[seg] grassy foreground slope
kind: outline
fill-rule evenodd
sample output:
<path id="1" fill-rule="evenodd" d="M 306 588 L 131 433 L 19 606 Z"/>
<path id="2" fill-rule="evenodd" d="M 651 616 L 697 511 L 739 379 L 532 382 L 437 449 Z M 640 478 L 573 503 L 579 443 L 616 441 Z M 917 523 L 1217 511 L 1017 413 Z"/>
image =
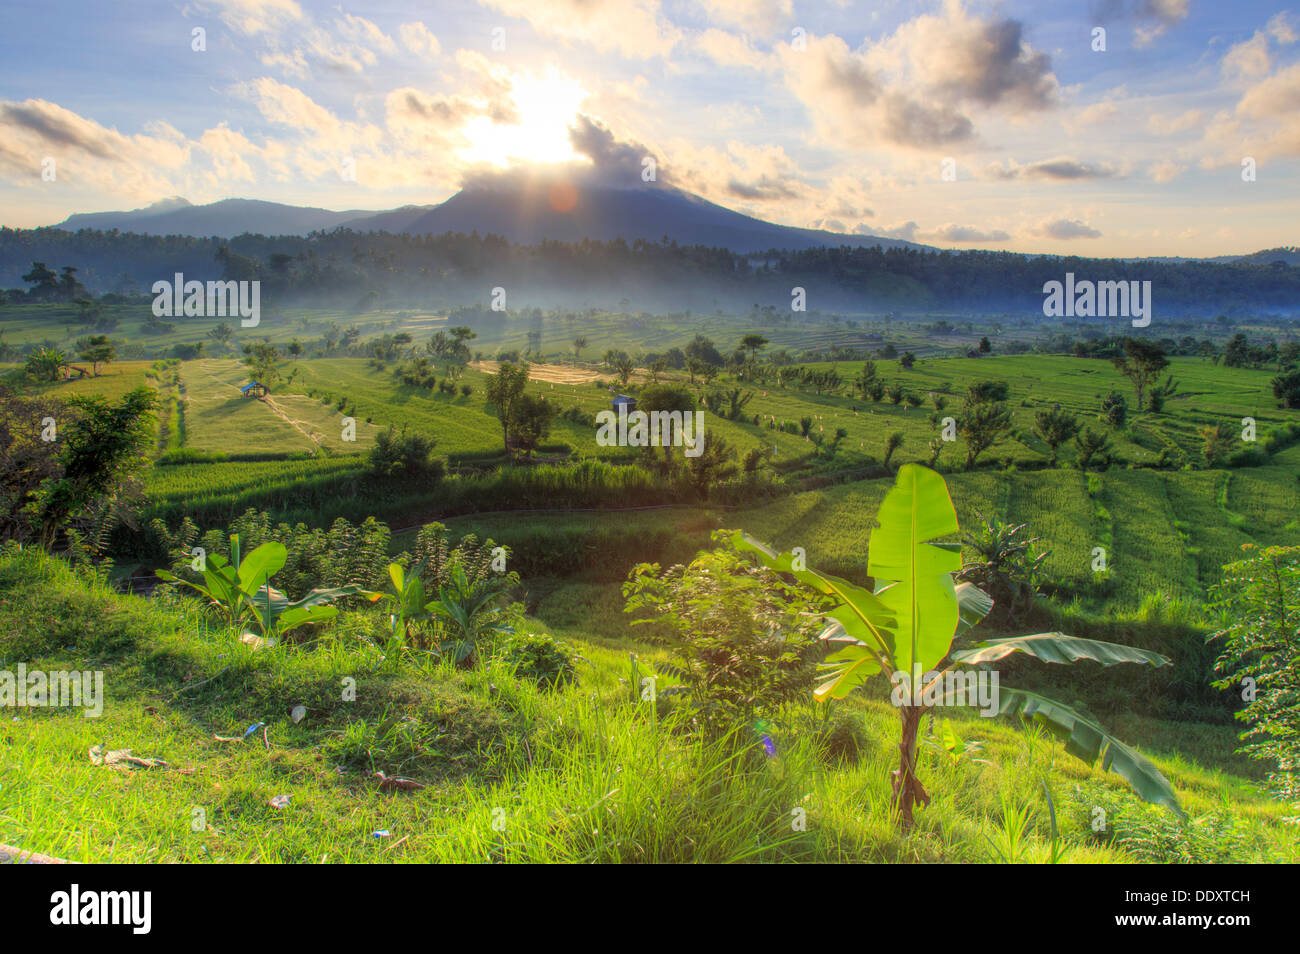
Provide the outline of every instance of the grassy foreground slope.
<path id="1" fill-rule="evenodd" d="M 1189 825 L 1137 801 L 1118 780 L 1075 761 L 1047 739 L 973 716 L 955 715 L 950 726 L 963 740 L 984 743 L 977 760 L 924 745 L 921 771 L 934 800 L 909 838 L 898 835 L 889 817 L 888 773 L 896 759 L 897 716 L 883 699 L 865 699 L 814 710 L 811 703 L 787 706 L 769 727 L 776 753 L 769 757 L 749 731 L 711 747 L 682 734 L 629 692 L 627 652 L 642 647 L 618 638 L 583 641 L 579 685 L 544 693 L 498 667 L 466 672 L 408 662 L 386 664 L 365 638 L 382 625 L 376 615 L 346 614 L 308 645 L 255 651 L 210 628 L 195 603 L 121 596 L 38 551 L 0 552 L 0 666 L 105 670 L 107 704 L 98 720 L 68 710 L 28 709 L 0 723 L 0 841 L 75 860 L 93 862 L 242 861 L 931 861 L 1046 860 L 1052 848 L 1043 781 L 1050 787 L 1067 862 L 1297 860 L 1296 828 L 1283 824 L 1284 810 L 1243 778 L 1156 754 L 1191 818 Z M 168 763 L 152 769 L 93 765 L 88 750 L 100 745 Z M 416 791 L 382 790 L 372 771 L 412 778 L 428 786 Z M 268 724 L 243 742 L 222 741 L 259 722 Z M 356 680 L 355 701 L 343 701 L 348 678 Z M 289 711 L 305 705 L 307 716 L 294 725 Z M 1105 831 L 1093 830 L 1098 808 L 1106 818 Z"/>

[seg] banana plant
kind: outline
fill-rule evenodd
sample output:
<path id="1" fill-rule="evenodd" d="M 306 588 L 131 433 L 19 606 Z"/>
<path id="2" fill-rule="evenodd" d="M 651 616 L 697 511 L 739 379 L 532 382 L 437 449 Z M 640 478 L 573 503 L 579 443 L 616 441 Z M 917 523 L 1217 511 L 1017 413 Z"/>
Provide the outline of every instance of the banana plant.
<path id="1" fill-rule="evenodd" d="M 231 535 L 231 562 L 218 554 L 206 555 L 202 571 L 204 583 L 194 583 L 162 570 L 155 573 L 160 579 L 189 587 L 211 601 L 225 616 L 229 627 L 234 630 L 250 619 L 257 625 L 263 638 L 270 638 L 302 625 L 323 621 L 337 615 L 337 608 L 325 604 L 342 597 L 363 592 L 360 586 L 350 584 L 342 587 L 314 589 L 300 600 L 292 601 L 282 592 L 270 586 L 269 579 L 283 568 L 287 560 L 287 551 L 282 543 L 271 541 L 263 544 L 241 558 L 240 537 Z"/>
<path id="2" fill-rule="evenodd" d="M 993 607 L 993 599 L 972 584 L 954 582 L 961 563 L 957 516 L 945 483 L 939 473 L 917 464 L 905 464 L 881 504 L 869 542 L 867 570 L 875 585 L 871 590 L 807 567 L 801 555 L 778 553 L 738 531 L 733 537 L 736 548 L 755 554 L 760 562 L 835 600 L 821 637 L 836 648 L 821 665 L 826 674 L 814 693 L 816 700 L 841 699 L 876 675 L 888 680 L 901 717 L 900 763 L 893 775 L 893 793 L 902 828 L 912 827 L 914 807 L 929 804 L 929 796 L 917 775 L 918 732 L 924 712 L 933 705 L 971 704 L 963 692 L 942 690 L 952 670 L 982 668 L 1019 652 L 1048 663 L 1070 663 L 1084 658 L 1107 666 L 1122 663 L 1169 665 L 1169 658 L 1151 651 L 1052 632 L 983 641 L 967 648 L 954 648 L 954 641 L 981 620 Z M 1066 742 L 1066 751 L 1093 765 L 1101 757 L 1103 767 L 1125 779 L 1142 798 L 1182 814 L 1170 783 L 1148 759 L 1115 738 L 1094 720 L 1040 694 L 998 686 L 997 713 L 1038 722 Z"/>
<path id="3" fill-rule="evenodd" d="M 417 568 L 408 572 L 400 563 L 390 563 L 387 569 L 392 589 L 382 592 L 367 592 L 362 594 L 372 602 L 384 600 L 392 606 L 390 620 L 394 637 L 399 637 L 409 645 L 414 624 L 429 617 L 425 589 Z"/>
<path id="4" fill-rule="evenodd" d="M 394 637 L 401 636 L 405 644 L 409 645 L 414 622 L 437 618 L 451 635 L 439 651 L 450 655 L 457 665 L 464 665 L 476 656 L 478 640 L 488 632 L 510 632 L 511 610 L 502 605 L 505 593 L 519 581 L 516 574 L 471 578 L 457 558 L 449 568 L 447 584 L 439 587 L 434 598 L 430 600 L 417 570 L 406 572 L 400 564 L 392 563 L 388 569 L 391 588 L 383 592 L 363 592 L 364 596 L 372 601 L 385 600 L 393 607 L 391 618 Z"/>

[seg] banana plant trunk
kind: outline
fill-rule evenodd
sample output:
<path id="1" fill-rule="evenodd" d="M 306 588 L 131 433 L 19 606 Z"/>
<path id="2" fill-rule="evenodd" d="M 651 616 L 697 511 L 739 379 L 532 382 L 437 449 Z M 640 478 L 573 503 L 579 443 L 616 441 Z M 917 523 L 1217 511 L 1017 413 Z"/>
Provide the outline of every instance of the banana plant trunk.
<path id="1" fill-rule="evenodd" d="M 925 710 L 925 706 L 902 706 L 900 710 L 902 729 L 899 747 L 900 753 L 899 767 L 893 774 L 893 791 L 895 804 L 899 811 L 901 827 L 906 831 L 913 826 L 913 810 L 915 805 L 926 806 L 931 800 L 916 773 L 918 737 L 921 721 Z"/>

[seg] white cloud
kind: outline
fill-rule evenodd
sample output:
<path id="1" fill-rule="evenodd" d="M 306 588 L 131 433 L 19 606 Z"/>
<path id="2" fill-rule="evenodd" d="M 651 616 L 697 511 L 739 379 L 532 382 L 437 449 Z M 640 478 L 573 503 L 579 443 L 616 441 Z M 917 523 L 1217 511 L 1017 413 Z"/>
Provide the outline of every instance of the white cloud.
<path id="1" fill-rule="evenodd" d="M 781 32 L 780 28 L 789 24 L 794 14 L 792 0 L 698 0 L 699 4 L 705 10 L 710 22 L 752 33 L 771 34 Z"/>
<path id="2" fill-rule="evenodd" d="M 1057 218 L 1059 219 L 1044 220 L 1030 230 L 1031 235 L 1059 240 L 1092 239 L 1101 237 L 1102 233 L 1079 219 Z"/>
<path id="3" fill-rule="evenodd" d="M 207 0 L 199 6 L 205 8 L 214 8 L 222 21 L 231 29 L 249 36 L 273 32 L 304 18 L 302 8 L 293 0 Z"/>
<path id="4" fill-rule="evenodd" d="M 399 35 L 404 46 L 411 52 L 419 56 L 434 57 L 439 55 L 441 48 L 437 38 L 422 21 L 401 24 Z"/>
<path id="5" fill-rule="evenodd" d="M 761 68 L 770 60 L 769 56 L 755 49 L 745 37 L 714 28 L 709 28 L 692 39 L 693 46 L 720 66 L 754 69 Z"/>
<path id="6" fill-rule="evenodd" d="M 644 59 L 668 55 L 681 38 L 681 31 L 664 17 L 658 0 L 547 0 L 543 3 L 532 0 L 479 0 L 482 4 L 508 17 L 525 20 L 541 35 L 571 42 L 580 42 L 601 51 L 616 51 L 629 58 Z"/>

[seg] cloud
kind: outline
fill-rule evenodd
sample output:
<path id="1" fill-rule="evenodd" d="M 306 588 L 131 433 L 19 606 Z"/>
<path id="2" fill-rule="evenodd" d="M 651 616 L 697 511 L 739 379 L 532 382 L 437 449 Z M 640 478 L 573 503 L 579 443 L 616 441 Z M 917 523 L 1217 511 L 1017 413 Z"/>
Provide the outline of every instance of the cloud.
<path id="1" fill-rule="evenodd" d="M 692 38 L 692 45 L 710 59 L 721 66 L 754 69 L 761 68 L 769 61 L 770 57 L 754 48 L 745 37 L 714 28 L 710 28 Z"/>
<path id="2" fill-rule="evenodd" d="M 146 201 L 184 191 L 177 186 L 223 170 L 230 179 L 246 179 L 250 168 L 238 161 L 243 147 L 223 124 L 194 142 L 165 122 L 147 123 L 140 134 L 125 135 L 49 101 L 33 99 L 20 102 L 0 100 L 0 165 L 11 185 L 40 186 L 43 163 L 52 158 L 58 183 L 73 195 L 84 195 L 101 202 L 106 195 Z M 246 155 L 256 154 L 250 143 Z"/>
<path id="3" fill-rule="evenodd" d="M 1207 126 L 1204 141 L 1214 151 L 1200 161 L 1204 168 L 1239 163 L 1245 155 L 1260 160 L 1282 157 L 1300 157 L 1300 62 L 1257 82 L 1247 88 L 1231 113 L 1219 112 Z"/>
<path id="4" fill-rule="evenodd" d="M 943 225 L 930 232 L 921 233 L 922 239 L 944 241 L 963 244 L 981 242 L 1004 241 L 1010 238 L 1010 234 L 1002 230 L 984 230 L 974 226 L 963 226 L 948 223 Z"/>
<path id="5" fill-rule="evenodd" d="M 344 13 L 341 19 L 335 21 L 338 31 L 343 38 L 349 40 L 356 45 L 372 49 L 389 56 L 397 55 L 397 44 L 374 23 L 361 17 Z"/>
<path id="6" fill-rule="evenodd" d="M 947 0 L 941 15 L 922 15 L 902 24 L 894 34 L 871 49 L 871 61 L 895 75 L 912 80 L 949 103 L 972 102 L 986 107 L 1004 104 L 1025 110 L 1040 110 L 1057 105 L 1058 85 L 1048 54 L 1033 50 L 1025 40 L 1022 22 L 1004 17 L 978 17 L 967 12 L 959 0 Z"/>
<path id="7" fill-rule="evenodd" d="M 273 33 L 284 28 L 290 23 L 303 20 L 304 16 L 302 9 L 294 0 L 206 0 L 199 7 L 214 9 L 221 20 L 231 29 L 248 36 Z"/>
<path id="8" fill-rule="evenodd" d="M 404 46 L 411 52 L 419 56 L 434 57 L 438 56 L 440 52 L 440 44 L 437 38 L 422 21 L 401 24 L 399 35 Z"/>
<path id="9" fill-rule="evenodd" d="M 1187 18 L 1189 11 L 1189 0 L 1101 0 L 1092 4 L 1094 22 L 1108 24 L 1113 22 L 1132 21 L 1136 23 L 1134 30 L 1134 45 L 1140 48 L 1150 45 L 1154 40 Z"/>
<path id="10" fill-rule="evenodd" d="M 987 167 L 985 175 L 989 178 L 1006 180 L 1021 179 L 1029 179 L 1053 181 L 1062 181 L 1111 178 L 1118 174 L 1113 166 L 1105 164 L 1089 164 L 1064 156 L 1022 165 L 1010 160 L 1006 165 L 993 164 Z"/>
<path id="11" fill-rule="evenodd" d="M 1118 106 L 1112 101 L 1107 100 L 1092 104 L 1076 112 L 1070 121 L 1071 125 L 1076 127 L 1101 124 L 1111 120 L 1118 114 Z"/>
<path id="12" fill-rule="evenodd" d="M 863 223 L 853 229 L 854 234 L 875 236 L 898 239 L 909 241 L 915 241 L 919 225 L 914 221 L 909 221 L 901 225 L 892 227 L 873 227 Z"/>
<path id="13" fill-rule="evenodd" d="M 1154 164 L 1150 170 L 1152 180 L 1160 185 L 1171 181 L 1184 171 L 1185 167 L 1167 159 Z"/>
<path id="14" fill-rule="evenodd" d="M 793 0 L 698 0 L 699 6 L 703 7 L 710 22 L 746 31 L 769 34 L 778 32 L 779 27 L 790 24 L 793 14 Z"/>
<path id="15" fill-rule="evenodd" d="M 331 113 L 300 90 L 266 77 L 247 83 L 238 85 L 237 91 L 253 102 L 265 118 L 272 122 L 300 130 L 329 135 L 336 133 L 340 127 L 340 123 Z"/>
<path id="16" fill-rule="evenodd" d="M 1060 240 L 1089 239 L 1101 237 L 1102 233 L 1080 220 L 1074 219 L 1059 218 L 1054 220 L 1045 220 L 1030 230 L 1032 235 Z"/>
<path id="17" fill-rule="evenodd" d="M 667 55 L 682 37 L 681 31 L 663 16 L 658 0 L 547 0 L 543 4 L 532 0 L 479 0 L 482 4 L 506 16 L 527 21 L 538 34 L 570 42 L 580 42 L 603 52 L 616 51 L 629 58 L 644 59 Z"/>
<path id="18" fill-rule="evenodd" d="M 6 102 L 0 105 L 0 128 L 25 131 L 32 134 L 32 138 L 51 148 L 63 150 L 70 149 L 101 159 L 123 162 L 125 139 L 119 134 L 55 104 L 42 100 L 28 100 L 22 103 Z"/>
<path id="19" fill-rule="evenodd" d="M 1159 135 L 1173 135 L 1184 132 L 1198 126 L 1202 120 L 1202 113 L 1198 110 L 1193 109 L 1177 115 L 1171 115 L 1153 114 L 1149 117 L 1147 125 L 1148 130 Z"/>
<path id="20" fill-rule="evenodd" d="M 883 143 L 918 148 L 933 148 L 971 139 L 974 130 L 971 121 L 950 107 L 917 102 L 903 92 L 887 88 L 863 55 L 852 53 L 841 37 L 808 37 L 804 51 L 782 46 L 780 55 L 788 87 L 806 106 L 822 139 L 836 145 L 865 146 Z"/>
<path id="21" fill-rule="evenodd" d="M 963 109 L 1032 111 L 1052 108 L 1059 104 L 1059 86 L 1046 54 L 1033 50 L 1025 40 L 1021 22 L 1001 17 L 981 17 L 968 13 L 959 0 L 948 0 L 941 15 L 921 15 L 901 25 L 893 34 L 853 52 L 839 35 L 806 38 L 803 50 L 785 43 L 778 50 L 787 86 L 806 107 L 821 138 L 835 145 L 867 146 L 883 144 L 933 150 L 973 139 L 975 124 Z"/>
<path id="22" fill-rule="evenodd" d="M 1220 62 L 1224 75 L 1249 79 L 1266 75 L 1272 68 L 1272 58 L 1270 50 L 1270 40 L 1274 46 L 1285 46 L 1296 42 L 1297 35 L 1287 13 L 1283 11 L 1270 18 L 1265 27 L 1255 32 L 1251 38 L 1231 46 Z"/>

